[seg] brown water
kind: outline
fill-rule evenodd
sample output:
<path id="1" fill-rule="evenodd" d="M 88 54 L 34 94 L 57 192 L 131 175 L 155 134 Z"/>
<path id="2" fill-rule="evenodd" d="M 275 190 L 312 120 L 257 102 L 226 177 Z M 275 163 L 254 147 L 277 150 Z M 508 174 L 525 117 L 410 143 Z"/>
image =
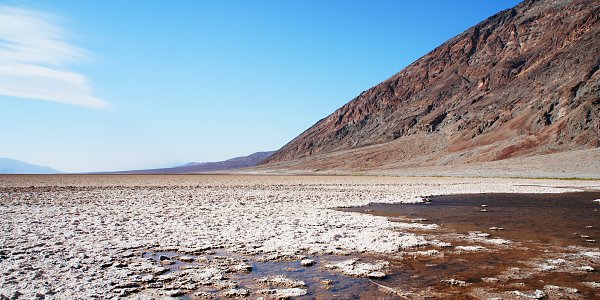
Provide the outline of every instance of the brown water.
<path id="1" fill-rule="evenodd" d="M 503 296 L 516 290 L 529 291 L 551 285 L 578 288 L 577 296 L 586 299 L 600 299 L 600 292 L 581 283 L 600 282 L 600 272 L 582 272 L 575 268 L 589 264 L 591 260 L 581 259 L 579 253 L 588 251 L 595 252 L 600 251 L 600 203 L 592 201 L 600 198 L 600 191 L 556 194 L 480 194 L 437 196 L 429 197 L 430 202 L 415 204 L 371 204 L 366 206 L 339 209 L 343 211 L 360 212 L 399 220 L 442 225 L 436 230 L 418 232 L 445 241 L 451 241 L 454 246 L 481 245 L 493 251 L 463 253 L 455 251 L 444 251 L 442 256 L 406 258 L 393 261 L 391 274 L 384 284 L 412 293 L 413 298 L 427 297 L 440 298 L 473 298 L 465 295 L 468 291 L 483 298 L 489 297 L 478 293 L 475 288 L 496 293 Z M 473 231 L 489 233 L 491 238 L 501 238 L 513 241 L 509 246 L 499 246 L 495 250 L 493 246 L 455 237 Z M 554 258 L 566 258 L 575 266 L 568 270 L 540 271 L 535 269 L 535 263 Z M 441 280 L 453 278 L 465 281 L 468 287 L 449 286 Z M 482 278 L 501 278 L 500 282 L 485 282 Z M 600 269 L 597 259 L 591 263 L 595 269 Z M 549 297 L 553 299 L 561 299 L 566 296 L 560 294 Z M 509 275 L 512 269 L 521 275 Z M 489 230 L 495 226 L 504 230 Z"/>
<path id="2" fill-rule="evenodd" d="M 419 222 L 437 224 L 459 232 L 476 231 L 488 232 L 494 236 L 519 241 L 525 241 L 564 246 L 569 245 L 591 246 L 589 241 L 595 240 L 600 244 L 600 203 L 592 201 L 600 198 L 600 192 L 578 192 L 576 193 L 546 194 L 474 194 L 435 196 L 429 197 L 430 202 L 415 204 L 371 204 L 367 206 L 343 209 L 345 211 L 361 212 L 379 216 L 400 217 L 405 217 L 413 219 L 427 219 Z M 504 230 L 489 230 L 493 227 L 502 228 Z"/>

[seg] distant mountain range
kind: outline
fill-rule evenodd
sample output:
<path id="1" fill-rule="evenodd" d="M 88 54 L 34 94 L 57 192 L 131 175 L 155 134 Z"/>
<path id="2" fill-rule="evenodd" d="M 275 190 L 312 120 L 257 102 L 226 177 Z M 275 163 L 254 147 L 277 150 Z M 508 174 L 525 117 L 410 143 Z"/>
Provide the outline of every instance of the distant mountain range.
<path id="1" fill-rule="evenodd" d="M 22 161 L 6 158 L 0 158 L 0 174 L 57 174 L 62 172 L 49 167 L 30 164 Z"/>
<path id="2" fill-rule="evenodd" d="M 223 161 L 213 162 L 202 162 L 200 163 L 196 162 L 190 163 L 175 167 L 139 170 L 124 171 L 116 172 L 109 172 L 113 174 L 182 174 L 197 173 L 232 170 L 255 166 L 262 162 L 276 152 L 274 151 L 267 151 L 265 152 L 257 152 L 247 156 L 237 157 Z"/>
<path id="3" fill-rule="evenodd" d="M 299 135 L 263 163 L 262 168 L 310 170 L 400 170 L 413 167 L 468 164 L 596 148 L 600 146 L 600 0 L 526 0 L 515 7 L 498 13 L 444 43 L 387 80 L 361 93 L 355 98 Z"/>

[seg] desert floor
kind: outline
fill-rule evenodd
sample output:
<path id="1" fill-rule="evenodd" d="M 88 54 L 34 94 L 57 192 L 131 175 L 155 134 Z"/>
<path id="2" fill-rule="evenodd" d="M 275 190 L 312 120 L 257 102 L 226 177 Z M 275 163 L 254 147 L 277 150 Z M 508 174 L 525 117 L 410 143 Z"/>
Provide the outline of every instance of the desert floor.
<path id="1" fill-rule="evenodd" d="M 387 217 L 331 209 L 366 205 L 370 203 L 419 202 L 431 195 L 483 193 L 556 193 L 600 189 L 600 181 L 524 179 L 358 176 L 157 175 L 77 175 L 29 176 L 0 176 L 0 298 L 76 299 L 126 297 L 144 299 L 180 297 L 194 299 L 236 297 L 261 298 L 402 298 L 413 299 L 453 295 L 467 298 L 487 298 L 524 299 L 528 297 L 567 298 L 587 298 L 600 288 L 595 270 L 600 268 L 600 250 L 596 244 L 558 248 L 527 254 L 531 246 L 482 233 L 443 231 L 443 225 L 404 220 L 391 220 Z M 410 278 L 430 265 L 486 263 L 486 258 L 509 252 L 516 265 L 496 270 L 498 274 L 473 282 L 444 273 L 438 285 L 419 286 L 410 283 Z M 544 272 L 556 277 L 569 273 L 581 282 L 575 287 L 553 282 L 530 284 L 532 278 Z"/>

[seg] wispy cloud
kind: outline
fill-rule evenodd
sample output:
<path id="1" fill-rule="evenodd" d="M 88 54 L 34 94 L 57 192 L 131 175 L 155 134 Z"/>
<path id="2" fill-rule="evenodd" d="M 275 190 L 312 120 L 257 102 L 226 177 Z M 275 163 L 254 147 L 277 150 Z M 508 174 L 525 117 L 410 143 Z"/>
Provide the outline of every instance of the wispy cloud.
<path id="1" fill-rule="evenodd" d="M 53 16 L 43 12 L 8 6 L 0 4 L 0 95 L 50 101 L 96 108 L 106 108 L 110 105 L 105 101 L 92 95 L 92 90 L 85 76 L 68 70 L 69 65 L 81 62 L 87 58 L 88 52 L 72 44 L 67 41 L 67 32 L 55 22 Z"/>

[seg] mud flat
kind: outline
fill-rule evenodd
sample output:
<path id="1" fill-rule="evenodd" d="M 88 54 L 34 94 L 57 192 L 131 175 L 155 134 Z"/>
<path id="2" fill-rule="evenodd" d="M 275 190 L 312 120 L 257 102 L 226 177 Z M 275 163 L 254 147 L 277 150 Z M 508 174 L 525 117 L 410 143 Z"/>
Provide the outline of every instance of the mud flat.
<path id="1" fill-rule="evenodd" d="M 503 284 L 503 277 L 479 279 L 487 284 L 464 290 L 474 279 L 460 277 L 431 282 L 411 270 L 421 268 L 420 256 L 429 259 L 469 254 L 489 258 L 483 253 L 497 253 L 517 247 L 518 242 L 456 231 L 435 224 L 336 210 L 331 208 L 362 206 L 372 203 L 400 203 L 421 202 L 428 195 L 487 193 L 547 193 L 572 192 L 600 186 L 599 181 L 562 181 L 513 179 L 417 178 L 356 176 L 232 176 L 228 175 L 140 176 L 133 175 L 93 176 L 62 176 L 0 176 L 0 226 L 3 232 L 0 242 L 0 298 L 146 298 L 226 298 L 275 299 L 292 297 L 305 298 L 396 298 L 401 297 L 414 298 L 464 294 L 468 297 L 484 297 Z M 566 260 L 548 261 L 524 260 L 522 264 L 536 263 L 542 269 L 547 265 L 558 272 L 575 272 L 587 276 L 600 267 L 600 251 L 574 247 L 570 253 L 578 258 L 569 260 L 561 256 L 547 258 Z M 515 285 L 508 296 L 517 298 L 544 294 L 551 297 L 550 289 L 557 290 L 556 295 L 584 298 L 600 285 L 592 278 L 582 283 L 590 289 L 573 291 L 570 286 L 543 286 Z M 523 275 L 510 268 L 504 274 L 508 279 Z M 399 285 L 400 278 L 411 284 Z M 439 235 L 438 230 L 449 230 Z"/>

